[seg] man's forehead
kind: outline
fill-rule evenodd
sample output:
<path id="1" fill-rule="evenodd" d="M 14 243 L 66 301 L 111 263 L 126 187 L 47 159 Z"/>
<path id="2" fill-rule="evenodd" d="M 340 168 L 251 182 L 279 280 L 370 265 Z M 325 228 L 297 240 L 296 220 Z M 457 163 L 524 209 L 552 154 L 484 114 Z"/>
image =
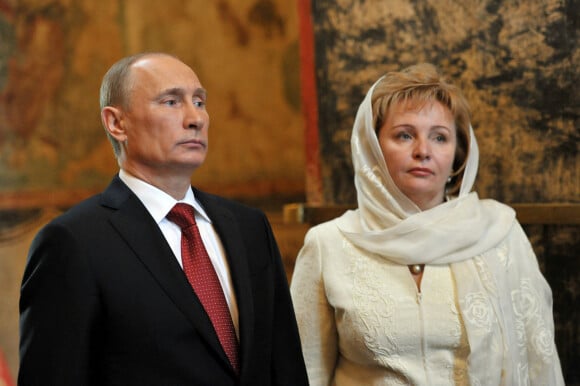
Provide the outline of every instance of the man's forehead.
<path id="1" fill-rule="evenodd" d="M 158 55 L 154 56 L 149 56 L 139 60 L 132 65 L 132 71 L 136 74 L 149 74 L 154 76 L 158 76 L 162 75 L 167 76 L 174 74 L 182 76 L 184 74 L 191 75 L 197 78 L 197 77 L 192 69 L 184 63 L 177 59 L 170 56 L 165 56 Z"/>
<path id="2" fill-rule="evenodd" d="M 203 88 L 195 72 L 188 66 L 179 60 L 167 55 L 165 56 L 157 55 L 144 58 L 133 64 L 131 74 L 132 82 L 134 86 L 144 86 L 146 83 L 149 87 L 163 89 L 173 88 L 194 89 L 203 89 Z"/>
<path id="3" fill-rule="evenodd" d="M 173 56 L 167 54 L 159 53 L 153 53 L 142 56 L 134 62 L 132 64 L 133 67 L 143 67 L 159 65 L 165 63 L 182 64 L 180 65 L 187 66 L 187 65 L 177 58 Z"/>

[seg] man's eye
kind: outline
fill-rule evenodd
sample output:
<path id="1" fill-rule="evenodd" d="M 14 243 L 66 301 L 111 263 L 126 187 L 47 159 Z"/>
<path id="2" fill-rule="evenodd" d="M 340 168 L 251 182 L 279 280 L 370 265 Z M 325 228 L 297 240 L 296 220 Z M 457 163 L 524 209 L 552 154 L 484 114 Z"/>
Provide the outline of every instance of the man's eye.
<path id="1" fill-rule="evenodd" d="M 194 101 L 193 104 L 197 107 L 204 107 L 205 105 L 205 101 L 199 100 L 198 101 Z"/>
<path id="2" fill-rule="evenodd" d="M 172 106 L 176 104 L 177 104 L 177 100 L 173 99 L 168 99 L 163 102 L 165 105 Z"/>

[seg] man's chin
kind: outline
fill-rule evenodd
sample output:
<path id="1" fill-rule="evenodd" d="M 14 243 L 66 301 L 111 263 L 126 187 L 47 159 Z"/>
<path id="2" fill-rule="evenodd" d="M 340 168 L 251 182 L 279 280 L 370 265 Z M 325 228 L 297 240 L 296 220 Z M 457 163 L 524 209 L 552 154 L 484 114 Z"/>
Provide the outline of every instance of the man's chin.
<path id="1" fill-rule="evenodd" d="M 184 163 L 180 163 L 170 168 L 169 167 L 169 171 L 173 170 L 177 172 L 186 173 L 192 173 L 196 170 L 203 165 L 203 162 L 188 162 Z"/>

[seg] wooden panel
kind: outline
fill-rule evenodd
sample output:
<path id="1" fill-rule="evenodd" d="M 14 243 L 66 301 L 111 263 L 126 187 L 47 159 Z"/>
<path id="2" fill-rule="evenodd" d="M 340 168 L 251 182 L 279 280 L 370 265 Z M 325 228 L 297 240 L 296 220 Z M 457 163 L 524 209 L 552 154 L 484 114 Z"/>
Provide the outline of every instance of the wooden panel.
<path id="1" fill-rule="evenodd" d="M 12 211 L 47 208 L 67 208 L 94 194 L 98 193 L 101 190 L 83 189 L 72 189 L 68 190 L 31 191 L 3 192 L 0 193 L 0 211 Z"/>
<path id="2" fill-rule="evenodd" d="M 580 204 L 556 203 L 535 204 L 529 203 L 517 203 L 509 205 L 516 211 L 517 217 L 521 224 L 565 225 L 580 225 Z M 305 203 L 286 204 L 283 209 L 284 221 L 288 223 L 304 223 L 315 225 L 332 219 L 339 216 L 347 210 L 355 208 L 354 206 L 344 205 L 330 205 L 326 206 L 305 204 Z"/>
<path id="3" fill-rule="evenodd" d="M 472 122 L 480 147 L 479 173 L 475 190 L 483 197 L 492 197 L 502 202 L 580 202 L 580 166 L 578 132 L 580 90 L 577 86 L 580 81 L 580 46 L 578 42 L 580 3 L 557 6 L 555 2 L 532 0 L 521 2 L 501 2 L 494 0 L 464 0 L 459 7 L 455 0 L 426 1 L 422 0 L 359 1 L 355 0 L 312 0 L 319 116 L 317 129 L 320 145 L 319 149 L 307 149 L 321 158 L 321 175 L 324 192 L 324 204 L 356 204 L 350 150 L 350 134 L 357 109 L 370 85 L 382 74 L 424 61 L 433 63 L 464 91 L 472 109 Z"/>

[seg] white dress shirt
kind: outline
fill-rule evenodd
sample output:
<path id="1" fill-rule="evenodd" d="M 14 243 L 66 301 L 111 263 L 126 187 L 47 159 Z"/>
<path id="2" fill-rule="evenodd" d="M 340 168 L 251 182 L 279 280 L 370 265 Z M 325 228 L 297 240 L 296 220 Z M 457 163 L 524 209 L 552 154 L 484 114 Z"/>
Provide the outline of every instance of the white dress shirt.
<path id="1" fill-rule="evenodd" d="M 168 220 L 166 216 L 176 203 L 187 203 L 195 208 L 195 218 L 205 247 L 216 272 L 224 293 L 238 338 L 239 338 L 238 321 L 238 311 L 230 273 L 223 246 L 210 220 L 200 203 L 196 199 L 190 186 L 185 197 L 178 201 L 160 189 L 133 176 L 121 169 L 118 176 L 142 202 L 161 230 L 179 263 L 183 267 L 181 256 L 181 230 L 178 225 Z"/>

